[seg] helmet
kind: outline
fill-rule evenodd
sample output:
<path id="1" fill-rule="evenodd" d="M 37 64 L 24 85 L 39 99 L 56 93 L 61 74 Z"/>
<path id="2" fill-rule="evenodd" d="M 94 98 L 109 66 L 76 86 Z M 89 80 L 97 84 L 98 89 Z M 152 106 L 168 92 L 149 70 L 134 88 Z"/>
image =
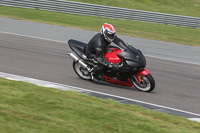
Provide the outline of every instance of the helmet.
<path id="1" fill-rule="evenodd" d="M 101 29 L 101 33 L 108 42 L 110 42 L 110 43 L 114 40 L 116 31 L 113 25 L 106 23 L 105 22 Z"/>

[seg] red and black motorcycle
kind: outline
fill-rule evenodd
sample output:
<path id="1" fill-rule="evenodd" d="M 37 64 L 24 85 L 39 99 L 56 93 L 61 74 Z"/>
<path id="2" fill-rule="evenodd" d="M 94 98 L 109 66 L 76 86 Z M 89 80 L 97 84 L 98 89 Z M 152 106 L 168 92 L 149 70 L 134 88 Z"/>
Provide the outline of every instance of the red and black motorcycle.
<path id="1" fill-rule="evenodd" d="M 107 49 L 104 54 L 104 58 L 110 62 L 113 63 L 117 63 L 119 62 L 121 67 L 117 69 L 115 69 L 107 68 L 103 76 L 103 81 L 123 86 L 133 87 L 133 86 L 139 90 L 147 92 L 151 92 L 155 87 L 155 83 L 154 79 L 150 73 L 146 68 L 145 70 L 146 64 L 146 60 L 144 56 L 141 51 L 135 48 L 129 44 L 128 43 L 123 51 L 119 48 L 115 46 L 110 45 Z M 73 68 L 76 74 L 83 79 L 87 80 L 91 80 L 91 75 L 89 71 L 93 68 L 95 64 L 84 55 L 84 51 L 85 47 L 87 44 L 76 40 L 70 39 L 68 43 L 70 47 L 75 53 L 69 53 L 69 55 L 73 60 Z"/>

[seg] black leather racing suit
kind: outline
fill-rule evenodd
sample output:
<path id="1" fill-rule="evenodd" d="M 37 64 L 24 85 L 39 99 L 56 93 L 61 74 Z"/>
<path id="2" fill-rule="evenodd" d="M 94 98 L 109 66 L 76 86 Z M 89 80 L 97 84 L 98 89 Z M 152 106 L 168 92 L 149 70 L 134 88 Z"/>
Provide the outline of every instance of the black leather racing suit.
<path id="1" fill-rule="evenodd" d="M 93 71 L 98 75 L 103 72 L 103 69 L 104 71 L 105 67 L 107 67 L 111 65 L 111 63 L 104 59 L 104 52 L 105 52 L 107 48 L 111 43 L 104 39 L 103 35 L 101 33 L 97 33 L 97 34 L 93 36 L 91 40 L 89 42 L 85 49 L 85 54 L 89 59 L 93 59 L 98 62 L 97 66 L 95 67 Z M 113 42 L 117 45 L 122 48 L 126 48 L 123 46 L 126 45 L 123 40 L 122 40 L 115 35 L 115 38 Z"/>

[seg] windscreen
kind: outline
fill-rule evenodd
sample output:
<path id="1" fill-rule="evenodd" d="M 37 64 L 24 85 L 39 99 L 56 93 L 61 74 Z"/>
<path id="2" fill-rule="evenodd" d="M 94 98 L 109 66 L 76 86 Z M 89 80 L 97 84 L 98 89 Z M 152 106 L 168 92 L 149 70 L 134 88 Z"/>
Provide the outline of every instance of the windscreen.
<path id="1" fill-rule="evenodd" d="M 146 60 L 141 51 L 137 49 L 130 45 L 126 45 L 126 46 L 125 50 L 124 50 L 116 56 L 120 57 L 119 58 L 127 60 L 125 61 L 127 62 L 133 62 L 138 63 L 143 66 L 147 65 L 146 64 Z"/>

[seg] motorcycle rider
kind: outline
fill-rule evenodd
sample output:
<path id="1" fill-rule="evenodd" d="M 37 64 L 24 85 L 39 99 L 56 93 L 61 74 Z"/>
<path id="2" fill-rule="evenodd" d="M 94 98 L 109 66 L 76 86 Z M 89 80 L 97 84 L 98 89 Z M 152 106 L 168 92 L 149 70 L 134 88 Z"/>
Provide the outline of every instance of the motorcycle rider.
<path id="1" fill-rule="evenodd" d="M 101 32 L 96 34 L 92 38 L 89 42 L 85 49 L 85 54 L 87 57 L 87 58 L 91 60 L 96 64 L 91 71 L 92 80 L 95 81 L 99 81 L 100 78 L 101 80 L 104 71 L 106 67 L 117 69 L 119 68 L 119 63 L 111 63 L 107 61 L 104 57 L 104 53 L 109 45 L 113 42 L 121 48 L 124 48 L 124 45 L 126 45 L 123 40 L 122 40 L 116 36 L 116 31 L 113 25 L 106 23 L 105 22 L 101 28 Z"/>

